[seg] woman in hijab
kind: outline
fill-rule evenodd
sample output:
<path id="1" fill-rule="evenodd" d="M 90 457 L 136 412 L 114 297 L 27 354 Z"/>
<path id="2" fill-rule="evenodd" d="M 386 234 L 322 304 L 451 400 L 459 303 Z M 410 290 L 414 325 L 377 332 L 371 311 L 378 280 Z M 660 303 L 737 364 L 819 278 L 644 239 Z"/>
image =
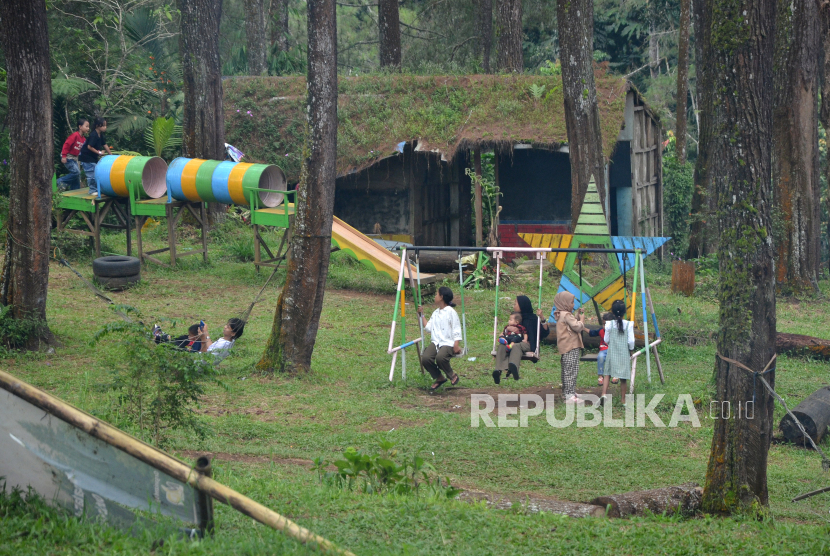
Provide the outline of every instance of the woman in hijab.
<path id="1" fill-rule="evenodd" d="M 555 310 L 552 317 L 556 320 L 557 347 L 561 355 L 562 381 L 565 404 L 584 403 L 576 394 L 575 386 L 578 373 L 580 354 L 583 346 L 582 337 L 582 331 L 584 327 L 584 312 L 582 308 L 577 311 L 578 317 L 573 315 L 575 296 L 567 291 L 555 294 L 554 301 Z"/>
<path id="2" fill-rule="evenodd" d="M 496 369 L 492 374 L 495 383 L 499 385 L 503 371 L 507 371 L 507 377 L 513 376 L 514 380 L 519 380 L 519 368 L 522 356 L 525 352 L 535 350 L 537 345 L 537 327 L 539 327 L 540 335 L 542 339 L 549 335 L 549 324 L 543 321 L 540 326 L 541 309 L 534 313 L 530 299 L 526 296 L 520 295 L 515 299 L 513 311 L 521 314 L 521 321 L 527 332 L 527 341 L 515 345 L 508 353 L 504 344 L 498 344 L 496 358 Z"/>

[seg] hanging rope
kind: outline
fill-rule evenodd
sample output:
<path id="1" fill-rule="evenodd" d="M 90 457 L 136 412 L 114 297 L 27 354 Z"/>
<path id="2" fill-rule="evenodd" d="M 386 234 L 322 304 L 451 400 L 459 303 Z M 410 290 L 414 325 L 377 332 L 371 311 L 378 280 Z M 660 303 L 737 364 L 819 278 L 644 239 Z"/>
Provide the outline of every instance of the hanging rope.
<path id="1" fill-rule="evenodd" d="M 791 412 L 786 403 L 774 390 L 764 378 L 764 375 L 775 371 L 775 366 L 773 365 L 777 358 L 777 354 L 774 354 L 762 372 L 758 372 L 754 371 L 745 365 L 733 359 L 727 358 L 717 351 L 717 356 L 722 360 L 730 364 L 732 364 L 748 372 L 753 375 L 753 404 L 755 401 L 755 379 L 760 380 L 766 388 L 782 405 L 788 414 L 795 422 L 804 437 L 808 439 L 814 450 L 818 452 L 822 459 L 822 466 L 824 471 L 830 470 L 830 460 L 807 433 L 803 426 L 795 415 Z"/>

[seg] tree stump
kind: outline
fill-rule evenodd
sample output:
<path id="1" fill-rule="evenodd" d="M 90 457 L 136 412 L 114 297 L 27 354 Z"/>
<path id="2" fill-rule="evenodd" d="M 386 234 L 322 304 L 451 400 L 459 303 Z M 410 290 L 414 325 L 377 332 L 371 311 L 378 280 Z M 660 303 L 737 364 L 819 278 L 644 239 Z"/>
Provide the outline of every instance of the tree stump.
<path id="1" fill-rule="evenodd" d="M 638 491 L 615 495 L 599 497 L 591 500 L 589 504 L 607 507 L 606 517 L 619 517 L 642 516 L 649 512 L 657 515 L 678 512 L 683 516 L 693 515 L 700 506 L 703 490 L 695 483 L 687 483 L 683 485 L 643 491 Z"/>
<path id="2" fill-rule="evenodd" d="M 681 293 L 688 297 L 693 295 L 695 286 L 695 267 L 694 262 L 688 261 L 681 261 L 677 260 L 672 262 L 672 293 Z"/>
<path id="3" fill-rule="evenodd" d="M 792 411 L 807 433 L 816 444 L 820 443 L 830 424 L 830 387 L 822 387 L 809 396 L 796 406 Z M 786 439 L 799 444 L 809 444 L 791 416 L 786 413 L 779 426 Z"/>

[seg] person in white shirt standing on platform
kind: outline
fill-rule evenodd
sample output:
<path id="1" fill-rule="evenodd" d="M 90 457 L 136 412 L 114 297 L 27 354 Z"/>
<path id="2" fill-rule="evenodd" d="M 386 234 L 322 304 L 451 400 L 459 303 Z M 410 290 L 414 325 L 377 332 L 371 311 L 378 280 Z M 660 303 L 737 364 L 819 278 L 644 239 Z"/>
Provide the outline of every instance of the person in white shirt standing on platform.
<path id="1" fill-rule="evenodd" d="M 459 377 L 451 368 L 450 361 L 454 354 L 461 353 L 460 342 L 462 338 L 462 331 L 459 317 L 454 309 L 455 305 L 452 301 L 454 296 L 452 290 L 447 287 L 440 287 L 435 296 L 435 302 L 438 307 L 428 321 L 424 321 L 422 305 L 418 307 L 419 318 L 422 319 L 424 329 L 431 335 L 431 342 L 424 350 L 421 355 L 421 360 L 423 365 L 434 379 L 430 389 L 435 390 L 450 379 L 452 386 L 458 383 Z M 447 377 L 443 379 L 442 371 Z"/>

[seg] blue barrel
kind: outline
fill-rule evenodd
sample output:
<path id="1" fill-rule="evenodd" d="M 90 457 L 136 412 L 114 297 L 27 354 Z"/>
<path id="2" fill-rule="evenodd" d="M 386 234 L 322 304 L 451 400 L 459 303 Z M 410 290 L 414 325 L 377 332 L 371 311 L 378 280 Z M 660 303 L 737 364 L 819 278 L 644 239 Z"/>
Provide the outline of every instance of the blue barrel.
<path id="1" fill-rule="evenodd" d="M 230 173 L 237 164 L 236 162 L 228 161 L 221 162 L 214 170 L 212 177 L 212 188 L 213 194 L 218 202 L 226 204 L 233 204 L 234 202 L 230 195 L 228 184 Z"/>
<path id="2" fill-rule="evenodd" d="M 115 197 L 128 196 L 122 191 L 116 192 L 113 188 L 112 183 L 110 179 L 110 175 L 112 167 L 118 157 L 117 155 L 106 155 L 99 160 L 95 167 L 94 176 L 99 188 L 100 194 Z"/>
<path id="3" fill-rule="evenodd" d="M 168 191 L 174 199 L 181 200 L 188 200 L 183 191 L 182 186 L 182 174 L 184 167 L 193 159 L 180 157 L 173 160 L 169 166 L 166 175 L 166 180 Z"/>

